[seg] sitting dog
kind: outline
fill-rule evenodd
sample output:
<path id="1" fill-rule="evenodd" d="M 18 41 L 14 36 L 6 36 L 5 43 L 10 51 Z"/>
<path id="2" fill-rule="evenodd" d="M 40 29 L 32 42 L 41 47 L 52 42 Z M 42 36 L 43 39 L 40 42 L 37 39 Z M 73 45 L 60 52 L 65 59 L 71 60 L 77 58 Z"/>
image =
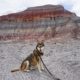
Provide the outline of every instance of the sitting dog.
<path id="1" fill-rule="evenodd" d="M 37 49 L 34 49 L 32 54 L 31 54 L 26 58 L 23 60 L 21 65 L 19 69 L 15 69 L 10 72 L 22 71 L 25 72 L 25 71 L 29 71 L 33 69 L 38 68 L 38 69 L 40 73 L 42 69 L 44 69 L 42 62 L 41 64 L 41 59 L 40 58 L 43 54 L 42 49 L 44 46 L 44 42 L 42 41 L 40 42 L 38 42 L 36 48 Z"/>

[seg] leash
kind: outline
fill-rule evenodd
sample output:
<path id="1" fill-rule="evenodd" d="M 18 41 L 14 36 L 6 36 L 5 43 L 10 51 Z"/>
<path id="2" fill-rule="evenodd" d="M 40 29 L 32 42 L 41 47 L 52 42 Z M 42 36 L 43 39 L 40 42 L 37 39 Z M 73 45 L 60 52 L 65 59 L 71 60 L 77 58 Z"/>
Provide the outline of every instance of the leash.
<path id="1" fill-rule="evenodd" d="M 54 80 L 59 80 L 61 79 L 54 77 L 56 76 L 52 74 L 46 66 L 41 57 L 40 58 L 43 64 L 47 71 Z"/>

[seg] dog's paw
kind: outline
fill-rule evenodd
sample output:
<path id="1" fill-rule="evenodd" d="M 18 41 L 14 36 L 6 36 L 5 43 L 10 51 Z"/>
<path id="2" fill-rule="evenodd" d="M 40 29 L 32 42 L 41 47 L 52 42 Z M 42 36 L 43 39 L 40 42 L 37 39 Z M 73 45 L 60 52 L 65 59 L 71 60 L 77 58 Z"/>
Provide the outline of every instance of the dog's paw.
<path id="1" fill-rule="evenodd" d="M 29 72 L 31 70 L 24 70 L 24 72 Z"/>
<path id="2" fill-rule="evenodd" d="M 45 70 L 44 66 L 43 68 L 42 66 L 41 70 Z"/>

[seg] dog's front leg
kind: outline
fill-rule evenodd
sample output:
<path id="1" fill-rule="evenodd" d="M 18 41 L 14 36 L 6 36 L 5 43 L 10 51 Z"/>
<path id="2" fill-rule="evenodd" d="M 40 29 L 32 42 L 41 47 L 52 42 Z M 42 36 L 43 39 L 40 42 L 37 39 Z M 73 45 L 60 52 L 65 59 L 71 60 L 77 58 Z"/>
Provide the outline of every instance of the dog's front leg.
<path id="1" fill-rule="evenodd" d="M 40 63 L 37 63 L 37 67 L 40 73 L 42 72 L 41 69 Z"/>
<path id="2" fill-rule="evenodd" d="M 42 62 L 40 60 L 41 69 L 44 70 L 44 66 Z"/>
<path id="3" fill-rule="evenodd" d="M 39 60 L 40 66 L 42 70 L 44 70 L 44 66 L 40 58 Z"/>

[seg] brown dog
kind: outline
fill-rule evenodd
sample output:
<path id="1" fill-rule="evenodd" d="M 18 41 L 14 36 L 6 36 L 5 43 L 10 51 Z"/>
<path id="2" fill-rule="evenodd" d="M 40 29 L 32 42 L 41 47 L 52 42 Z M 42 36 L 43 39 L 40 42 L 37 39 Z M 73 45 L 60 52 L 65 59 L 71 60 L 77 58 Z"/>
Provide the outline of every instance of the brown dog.
<path id="1" fill-rule="evenodd" d="M 41 69 L 45 69 L 43 67 L 43 63 L 42 65 L 40 58 L 43 54 L 42 49 L 44 46 L 44 42 L 38 42 L 36 48 L 37 49 L 34 49 L 33 53 L 29 55 L 26 59 L 23 60 L 21 65 L 19 69 L 15 69 L 10 72 L 23 71 L 28 71 L 32 69 L 38 68 L 39 72 L 41 72 Z"/>

